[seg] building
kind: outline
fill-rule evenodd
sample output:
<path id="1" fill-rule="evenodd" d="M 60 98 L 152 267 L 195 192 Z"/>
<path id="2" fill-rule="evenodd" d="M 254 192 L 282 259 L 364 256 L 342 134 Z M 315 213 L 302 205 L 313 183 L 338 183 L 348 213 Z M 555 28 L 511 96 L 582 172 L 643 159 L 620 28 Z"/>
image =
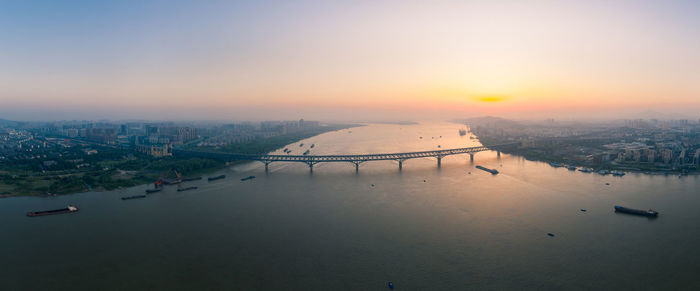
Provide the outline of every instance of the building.
<path id="1" fill-rule="evenodd" d="M 151 156 L 157 157 L 161 157 L 172 156 L 172 146 L 169 144 L 139 144 L 135 146 L 135 150 L 138 152 L 147 154 Z"/>

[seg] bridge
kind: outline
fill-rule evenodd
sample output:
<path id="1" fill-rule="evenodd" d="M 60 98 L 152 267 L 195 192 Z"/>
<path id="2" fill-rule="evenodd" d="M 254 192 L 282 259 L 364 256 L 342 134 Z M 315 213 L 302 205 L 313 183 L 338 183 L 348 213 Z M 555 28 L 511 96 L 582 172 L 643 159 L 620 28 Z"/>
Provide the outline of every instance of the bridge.
<path id="1" fill-rule="evenodd" d="M 312 172 L 314 165 L 323 162 L 348 162 L 354 164 L 356 171 L 359 171 L 359 165 L 365 162 L 390 160 L 397 161 L 401 171 L 403 162 L 409 159 L 432 157 L 436 158 L 438 167 L 441 167 L 441 160 L 444 156 L 463 154 L 469 154 L 472 162 L 474 159 L 474 155 L 478 152 L 490 150 L 496 150 L 500 158 L 500 152 L 498 149 L 506 147 L 519 146 L 519 142 L 516 143 L 510 143 L 493 145 L 451 149 L 428 151 L 372 154 L 348 155 L 280 155 L 258 154 L 248 154 L 217 152 L 199 151 L 179 149 L 173 149 L 173 154 L 179 156 L 184 156 L 206 158 L 224 161 L 259 161 L 265 164 L 265 170 L 267 171 L 270 163 L 275 162 L 301 162 L 307 164 Z"/>

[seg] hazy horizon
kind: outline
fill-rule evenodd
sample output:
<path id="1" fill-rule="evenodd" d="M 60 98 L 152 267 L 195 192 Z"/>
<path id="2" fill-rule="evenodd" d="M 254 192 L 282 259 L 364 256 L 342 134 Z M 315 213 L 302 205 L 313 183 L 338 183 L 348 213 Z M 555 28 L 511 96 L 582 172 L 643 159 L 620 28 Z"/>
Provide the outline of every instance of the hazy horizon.
<path id="1" fill-rule="evenodd" d="M 311 119 L 332 121 L 347 120 L 385 121 L 396 120 L 451 119 L 489 115 L 523 119 L 599 119 L 632 118 L 648 110 L 692 119 L 700 117 L 700 71 L 699 2 L 609 1 L 558 2 L 554 1 L 424 2 L 404 1 L 333 3 L 309 1 L 299 2 L 228 2 L 144 1 L 93 2 L 5 1 L 0 4 L 0 118 L 15 120 L 106 119 L 213 120 Z"/>

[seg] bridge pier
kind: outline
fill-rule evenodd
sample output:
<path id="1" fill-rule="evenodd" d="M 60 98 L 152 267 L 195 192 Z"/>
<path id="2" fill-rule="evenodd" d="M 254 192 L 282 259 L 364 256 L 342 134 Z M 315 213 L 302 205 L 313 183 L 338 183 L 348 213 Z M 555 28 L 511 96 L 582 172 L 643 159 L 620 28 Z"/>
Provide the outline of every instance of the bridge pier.
<path id="1" fill-rule="evenodd" d="M 398 160 L 399 170 L 400 172 L 402 170 L 402 166 L 403 160 Z"/>
<path id="2" fill-rule="evenodd" d="M 272 162 L 266 161 L 264 162 L 265 166 L 265 172 L 268 172 L 269 168 L 269 164 Z"/>
<path id="3" fill-rule="evenodd" d="M 355 170 L 357 174 L 359 171 L 359 164 L 362 162 L 356 161 L 351 162 L 355 165 Z"/>
<path id="4" fill-rule="evenodd" d="M 497 151 L 497 157 L 500 158 L 501 156 L 501 152 L 499 151 Z"/>
<path id="5" fill-rule="evenodd" d="M 440 168 L 441 166 L 441 162 L 442 156 L 438 156 L 436 157 L 437 159 L 437 167 Z"/>
<path id="6" fill-rule="evenodd" d="M 470 161 L 473 162 L 474 160 L 474 154 L 472 153 L 468 154 L 470 155 Z"/>

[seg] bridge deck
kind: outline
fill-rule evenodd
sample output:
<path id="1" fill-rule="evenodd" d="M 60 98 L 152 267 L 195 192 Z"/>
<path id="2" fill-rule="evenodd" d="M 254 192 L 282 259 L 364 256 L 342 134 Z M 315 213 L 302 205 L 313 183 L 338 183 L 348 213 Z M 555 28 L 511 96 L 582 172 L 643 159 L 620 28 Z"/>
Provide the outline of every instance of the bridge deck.
<path id="1" fill-rule="evenodd" d="M 175 149 L 173 153 L 177 155 L 185 155 L 231 161 L 236 160 L 248 160 L 261 161 L 266 163 L 275 162 L 303 162 L 311 164 L 322 162 L 350 162 L 357 163 L 369 161 L 392 160 L 401 161 L 414 158 L 435 157 L 439 159 L 445 156 L 452 155 L 469 153 L 471 154 L 496 148 L 515 145 L 520 143 L 510 143 L 494 145 L 462 148 L 441 150 L 395 153 L 366 154 L 350 155 L 279 155 L 257 154 L 250 154 L 230 153 L 216 152 L 196 151 Z"/>

